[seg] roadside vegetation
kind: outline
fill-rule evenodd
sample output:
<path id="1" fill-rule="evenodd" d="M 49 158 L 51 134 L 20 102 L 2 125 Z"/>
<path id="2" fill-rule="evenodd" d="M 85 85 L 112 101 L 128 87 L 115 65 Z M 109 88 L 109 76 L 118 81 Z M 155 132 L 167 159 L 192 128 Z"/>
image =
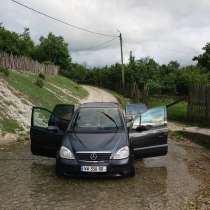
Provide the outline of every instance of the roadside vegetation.
<path id="1" fill-rule="evenodd" d="M 199 84 L 209 84 L 210 78 L 210 43 L 206 44 L 201 55 L 196 55 L 193 59 L 195 65 L 181 66 L 178 61 L 173 60 L 166 64 L 160 64 L 150 57 L 142 58 L 136 58 L 131 52 L 128 64 L 124 64 L 125 76 L 125 89 L 122 88 L 121 75 L 121 65 L 117 63 L 109 66 L 99 67 L 89 67 L 72 62 L 68 46 L 63 37 L 54 35 L 53 33 L 49 33 L 46 37 L 40 37 L 39 43 L 35 43 L 31 38 L 29 28 L 27 28 L 20 34 L 7 30 L 1 23 L 0 28 L 0 50 L 20 56 L 27 56 L 42 63 L 53 64 L 59 65 L 61 69 L 60 73 L 64 76 L 50 76 L 45 79 L 29 74 L 22 75 L 12 72 L 10 77 L 4 76 L 11 85 L 28 96 L 31 101 L 36 104 L 52 108 L 52 104 L 62 101 L 62 97 L 66 97 L 66 101 L 76 103 L 78 99 L 88 95 L 83 89 L 71 80 L 83 84 L 87 84 L 111 90 L 120 103 L 124 107 L 127 102 L 124 98 L 128 98 L 132 101 L 145 103 L 150 107 L 161 105 L 166 105 L 180 98 L 187 97 L 189 89 L 192 85 Z M 187 101 L 183 101 L 173 106 L 168 109 L 168 116 L 170 120 L 183 121 L 187 121 Z M 30 85 L 33 83 L 37 83 L 37 85 Z M 58 85 L 61 89 L 54 87 Z M 8 73 L 7 69 L 4 74 Z M 66 77 L 71 79 L 70 81 Z"/>
<path id="2" fill-rule="evenodd" d="M 187 122 L 187 103 L 186 101 L 182 101 L 172 106 L 167 109 L 168 119 L 174 121 Z M 150 97 L 147 102 L 147 103 L 149 107 L 165 106 L 172 103 L 173 102 L 177 100 L 177 98 L 176 97 L 168 96 L 159 96 L 154 97 Z"/>
<path id="3" fill-rule="evenodd" d="M 88 95 L 87 91 L 80 86 L 76 83 L 67 78 L 60 75 L 50 76 L 41 77 L 35 74 L 10 70 L 8 70 L 10 74 L 5 75 L 4 71 L 0 73 L 0 80 L 5 81 L 10 85 L 8 86 L 15 95 L 20 94 L 21 98 L 23 104 L 30 102 L 36 106 L 42 106 L 52 110 L 55 105 L 60 103 L 75 104 L 80 103 L 80 100 Z M 15 119 L 8 116 L 6 112 L 5 108 L 1 108 L 0 115 L 0 133 L 3 132 L 15 133 L 17 130 L 21 130 L 21 126 L 19 124 Z M 9 109 L 10 106 L 16 107 L 15 102 L 8 102 L 1 99 L 0 108 L 2 104 Z M 36 83 L 39 81 L 40 81 L 42 85 Z M 17 112 L 21 112 L 21 111 L 17 109 Z M 30 119 L 30 112 L 29 114 L 29 121 Z"/>
<path id="4" fill-rule="evenodd" d="M 8 119 L 7 117 L 1 116 L 3 118 L 0 118 L 0 131 L 7 133 L 14 133 L 18 130 L 22 130 L 21 129 L 17 121 L 12 119 Z"/>
<path id="5" fill-rule="evenodd" d="M 28 73 L 24 72 L 10 71 L 10 75 L 7 77 L 4 76 L 4 79 L 14 88 L 23 94 L 34 104 L 38 106 L 43 106 L 47 108 L 52 109 L 53 108 L 55 104 L 62 103 L 79 103 L 79 100 L 88 95 L 88 93 L 80 86 L 76 83 L 67 78 L 60 75 L 46 77 L 46 80 L 44 80 L 44 86 L 42 87 L 36 85 L 37 77 L 39 77 L 35 74 Z"/>

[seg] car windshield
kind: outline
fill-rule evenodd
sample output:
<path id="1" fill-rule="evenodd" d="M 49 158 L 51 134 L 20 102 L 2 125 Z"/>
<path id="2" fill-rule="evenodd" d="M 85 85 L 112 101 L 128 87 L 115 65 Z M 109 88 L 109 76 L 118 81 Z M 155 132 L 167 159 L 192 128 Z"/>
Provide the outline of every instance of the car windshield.
<path id="1" fill-rule="evenodd" d="M 118 109 L 116 108 L 81 108 L 73 124 L 73 129 L 77 131 L 103 131 L 116 130 L 121 129 L 123 125 L 121 116 Z"/>
<path id="2" fill-rule="evenodd" d="M 131 115 L 135 115 L 140 114 L 146 111 L 147 111 L 147 109 L 146 105 L 142 104 L 129 104 L 128 106 L 127 104 L 126 110 L 126 114 Z"/>

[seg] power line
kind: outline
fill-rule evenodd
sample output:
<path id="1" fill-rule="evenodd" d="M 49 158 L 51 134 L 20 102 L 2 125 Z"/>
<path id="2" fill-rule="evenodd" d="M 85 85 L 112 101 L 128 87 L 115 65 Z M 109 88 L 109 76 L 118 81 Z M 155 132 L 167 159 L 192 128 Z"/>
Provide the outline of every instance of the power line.
<path id="1" fill-rule="evenodd" d="M 38 10 L 34 9 L 33 8 L 26 5 L 15 0 L 11 0 L 12 2 L 17 4 L 34 12 L 46 17 L 50 19 L 61 23 L 66 25 L 77 29 L 85 32 L 97 35 L 109 37 L 119 37 L 116 35 L 106 34 L 98 32 L 93 31 L 79 26 L 74 25 L 65 21 L 51 16 Z"/>
<path id="2" fill-rule="evenodd" d="M 102 49 L 107 47 L 107 43 L 108 44 L 117 39 L 119 38 L 117 37 L 113 38 L 112 39 L 98 44 L 94 46 L 79 50 L 82 51 L 97 50 L 98 48 Z"/>

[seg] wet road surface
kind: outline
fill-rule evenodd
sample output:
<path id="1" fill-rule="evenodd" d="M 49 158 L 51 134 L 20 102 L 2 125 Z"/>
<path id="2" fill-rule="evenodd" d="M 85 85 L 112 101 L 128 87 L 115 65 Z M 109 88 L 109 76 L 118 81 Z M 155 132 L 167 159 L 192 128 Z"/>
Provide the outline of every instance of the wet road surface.
<path id="1" fill-rule="evenodd" d="M 210 156 L 208 151 L 194 144 L 183 144 L 175 142 L 171 140 L 169 146 L 169 154 L 165 157 L 145 159 L 142 161 L 136 161 L 136 175 L 134 178 L 114 179 L 85 179 L 59 178 L 55 176 L 55 160 L 44 158 L 34 156 L 30 154 L 30 147 L 29 143 L 18 143 L 8 146 L 0 146 L 0 209 L 91 209 L 95 209 L 99 210 L 104 209 L 136 210 L 159 209 L 172 209 L 176 210 L 181 209 L 192 209 L 203 210 L 210 209 Z"/>

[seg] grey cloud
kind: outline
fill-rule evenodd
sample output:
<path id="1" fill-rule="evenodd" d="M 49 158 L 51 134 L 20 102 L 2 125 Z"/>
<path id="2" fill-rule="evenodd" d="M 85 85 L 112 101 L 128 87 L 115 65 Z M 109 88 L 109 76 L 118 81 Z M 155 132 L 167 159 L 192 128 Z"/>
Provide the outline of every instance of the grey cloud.
<path id="1" fill-rule="evenodd" d="M 174 1 L 170 0 L 111 0 L 108 1 L 94 0 L 34 0 L 29 1 L 25 0 L 18 0 L 23 3 L 27 4 L 51 15 L 65 20 L 72 23 L 98 32 L 110 34 L 116 34 L 118 28 L 122 31 L 124 42 L 124 48 L 125 60 L 128 61 L 129 51 L 132 50 L 137 58 L 147 56 L 154 57 L 159 63 L 166 63 L 172 60 L 179 60 L 183 65 L 192 63 L 192 57 L 200 53 L 202 48 L 210 39 L 210 29 L 209 25 L 210 13 L 210 0 L 178 0 Z M 62 35 L 69 44 L 69 48 L 74 61 L 81 63 L 85 63 L 92 66 L 97 65 L 107 65 L 120 61 L 119 41 L 117 39 L 106 48 L 99 50 L 85 50 L 111 38 L 95 36 L 73 29 L 40 16 L 17 5 L 8 0 L 0 0 L 0 22 L 10 29 L 18 32 L 22 32 L 24 27 L 29 27 L 33 38 L 37 41 L 41 35 L 46 35 L 51 31 L 58 35 Z"/>

